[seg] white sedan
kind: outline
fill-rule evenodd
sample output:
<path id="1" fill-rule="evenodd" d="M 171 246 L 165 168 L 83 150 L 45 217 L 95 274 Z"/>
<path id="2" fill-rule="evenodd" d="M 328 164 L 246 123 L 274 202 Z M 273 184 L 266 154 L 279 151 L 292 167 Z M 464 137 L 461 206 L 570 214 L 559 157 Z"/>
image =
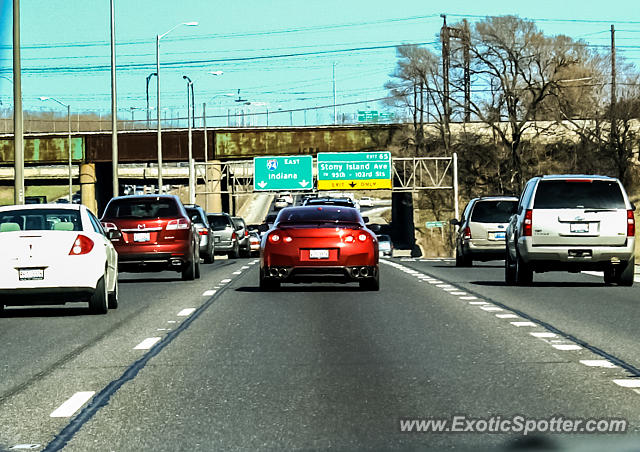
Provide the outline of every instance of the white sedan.
<path id="1" fill-rule="evenodd" d="M 84 205 L 66 204 L 32 204 L 0 207 L 0 305 L 0 311 L 9 305 L 63 304 L 67 302 L 88 301 L 90 312 L 98 314 L 105 314 L 108 308 L 117 308 L 118 300 L 118 255 L 97 218 Z"/>

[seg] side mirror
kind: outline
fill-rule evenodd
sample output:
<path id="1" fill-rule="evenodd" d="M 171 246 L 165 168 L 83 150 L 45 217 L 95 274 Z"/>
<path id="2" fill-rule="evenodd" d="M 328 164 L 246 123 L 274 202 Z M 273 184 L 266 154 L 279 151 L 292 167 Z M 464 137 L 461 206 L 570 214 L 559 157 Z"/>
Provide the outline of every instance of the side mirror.
<path id="1" fill-rule="evenodd" d="M 455 219 L 450 219 L 449 223 L 452 225 L 456 226 L 460 226 L 460 224 L 461 224 L 459 220 L 454 218 Z"/>
<path id="2" fill-rule="evenodd" d="M 378 233 L 381 231 L 381 226 L 378 224 L 372 224 L 374 225 L 369 225 L 368 228 L 373 232 L 377 234 Z"/>
<path id="3" fill-rule="evenodd" d="M 365 224 L 369 223 L 370 220 L 369 217 L 366 216 L 362 217 L 362 218 Z"/>
<path id="4" fill-rule="evenodd" d="M 122 235 L 119 230 L 111 229 L 108 231 L 107 232 L 107 238 L 110 240 L 120 239 L 122 236 Z"/>

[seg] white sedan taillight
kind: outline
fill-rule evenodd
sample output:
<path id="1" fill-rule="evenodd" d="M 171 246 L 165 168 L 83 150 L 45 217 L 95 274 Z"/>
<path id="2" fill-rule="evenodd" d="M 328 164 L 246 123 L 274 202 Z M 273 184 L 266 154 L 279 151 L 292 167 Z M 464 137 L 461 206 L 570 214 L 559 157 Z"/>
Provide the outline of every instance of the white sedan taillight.
<path id="1" fill-rule="evenodd" d="M 69 252 L 69 255 L 81 255 L 88 254 L 94 248 L 94 243 L 91 239 L 84 235 L 81 234 L 77 236 L 71 249 Z"/>

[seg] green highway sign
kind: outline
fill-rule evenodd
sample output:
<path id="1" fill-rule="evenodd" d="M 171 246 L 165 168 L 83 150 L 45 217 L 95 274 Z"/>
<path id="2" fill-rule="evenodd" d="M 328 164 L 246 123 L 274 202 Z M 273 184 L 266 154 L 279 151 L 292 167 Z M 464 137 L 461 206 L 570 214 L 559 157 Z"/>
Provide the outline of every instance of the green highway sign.
<path id="1" fill-rule="evenodd" d="M 429 221 L 431 222 L 426 222 L 426 228 L 430 229 L 433 228 L 442 228 L 445 226 L 445 222 L 439 221 Z"/>
<path id="2" fill-rule="evenodd" d="M 357 152 L 323 153 L 317 153 L 317 166 L 318 190 L 380 189 L 392 189 L 391 176 L 392 167 L 391 160 L 391 153 L 387 151 L 377 151 L 375 152 Z"/>
<path id="3" fill-rule="evenodd" d="M 276 157 L 254 157 L 254 190 L 259 191 L 282 190 L 308 190 L 313 188 L 313 156 L 280 156 Z"/>

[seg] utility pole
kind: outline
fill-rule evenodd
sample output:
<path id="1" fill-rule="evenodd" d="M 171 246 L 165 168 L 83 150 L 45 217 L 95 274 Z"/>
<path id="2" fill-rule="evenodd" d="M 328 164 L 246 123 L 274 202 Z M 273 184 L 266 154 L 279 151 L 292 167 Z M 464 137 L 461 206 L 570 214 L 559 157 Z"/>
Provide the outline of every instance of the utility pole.
<path id="1" fill-rule="evenodd" d="M 461 39 L 463 46 L 463 67 L 464 73 L 463 77 L 464 93 L 464 122 L 470 122 L 470 95 L 471 91 L 470 86 L 470 34 L 468 22 L 464 19 L 462 29 L 447 26 L 446 21 L 446 15 L 441 15 L 445 21 L 441 30 L 442 47 L 443 69 L 444 99 L 445 104 L 443 108 L 445 115 L 445 120 L 448 128 L 451 111 L 449 101 L 450 90 L 449 85 L 450 53 L 450 38 Z"/>
<path id="2" fill-rule="evenodd" d="M 206 113 L 206 103 L 202 104 L 203 111 L 203 115 L 204 147 L 204 159 L 205 167 L 204 165 L 205 173 L 205 212 L 208 212 L 208 202 L 209 194 L 207 193 L 209 190 L 209 184 L 208 175 L 209 171 L 208 166 L 208 138 L 207 134 Z"/>
<path id="3" fill-rule="evenodd" d="M 20 0 L 13 0 L 13 53 L 14 113 L 14 204 L 21 205 L 25 203 L 24 194 L 24 146 L 23 115 L 21 85 L 21 62 L 20 51 L 21 47 L 20 30 Z"/>
<path id="4" fill-rule="evenodd" d="M 334 117 L 333 124 L 335 125 L 337 122 L 336 98 L 336 89 L 335 68 L 336 64 L 337 63 L 333 62 L 333 69 L 332 73 L 333 85 L 333 113 Z"/>
<path id="5" fill-rule="evenodd" d="M 617 100 L 616 99 L 616 61 L 615 38 L 615 29 L 613 23 L 611 26 L 611 94 L 610 117 L 610 138 L 612 149 L 616 148 L 617 135 L 616 112 L 615 114 Z"/>
<path id="6" fill-rule="evenodd" d="M 115 42 L 115 19 L 114 0 L 111 0 L 110 10 L 111 12 L 111 80 L 112 126 L 112 196 L 117 197 L 119 193 L 118 156 L 117 113 L 116 77 L 116 65 Z M 71 197 L 69 202 L 72 202 Z"/>
<path id="7" fill-rule="evenodd" d="M 445 130 L 449 129 L 450 115 L 449 92 L 449 79 L 450 57 L 450 29 L 447 25 L 446 20 L 446 15 L 440 14 L 444 21 L 441 29 L 442 53 L 443 75 L 443 113 L 445 124 Z"/>

